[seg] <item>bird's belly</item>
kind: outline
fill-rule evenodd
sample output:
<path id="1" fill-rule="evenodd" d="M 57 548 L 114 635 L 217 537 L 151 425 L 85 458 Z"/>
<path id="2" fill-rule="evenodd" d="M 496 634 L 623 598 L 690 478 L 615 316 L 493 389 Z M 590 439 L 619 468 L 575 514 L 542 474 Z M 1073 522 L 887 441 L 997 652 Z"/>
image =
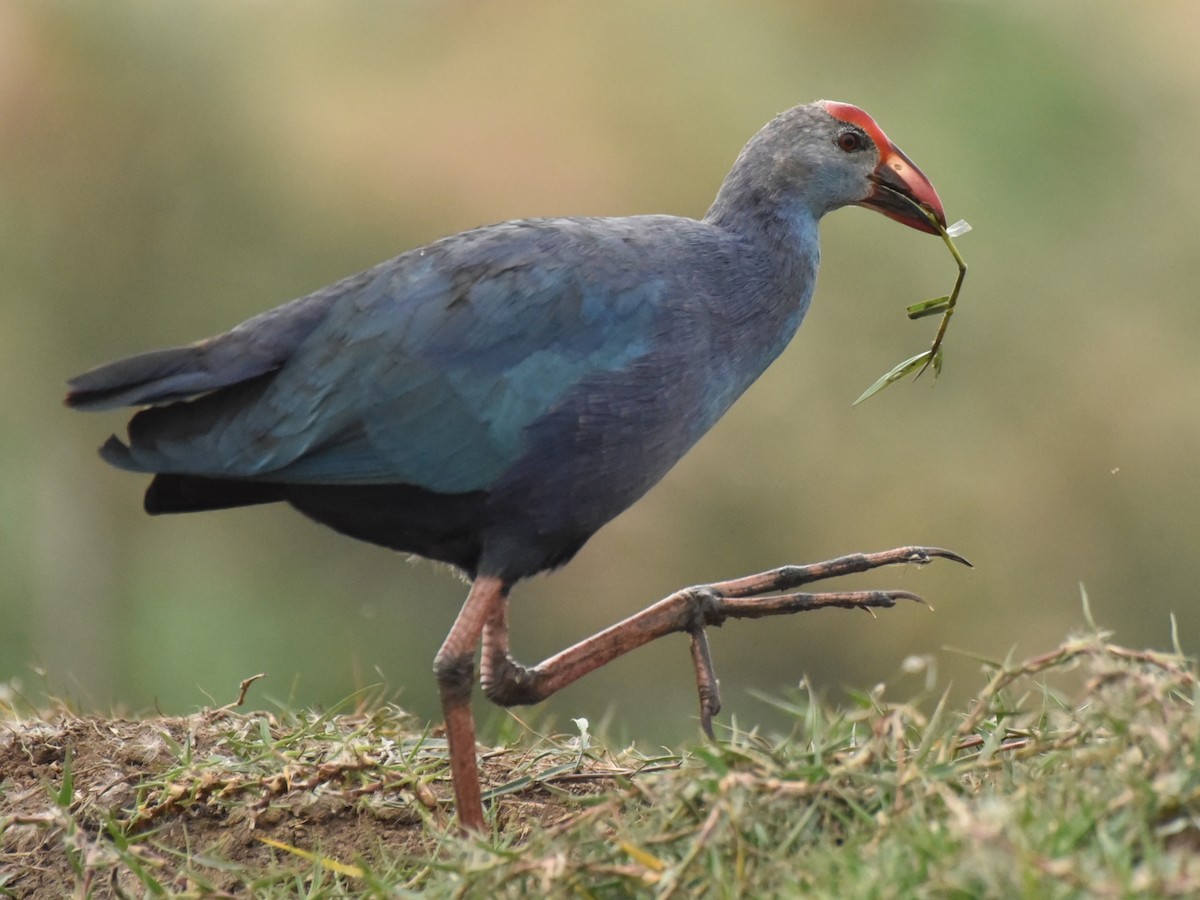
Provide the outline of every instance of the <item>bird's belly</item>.
<path id="1" fill-rule="evenodd" d="M 565 563 L 598 529 L 632 505 L 656 484 L 709 428 L 728 404 L 714 412 L 705 401 L 699 385 L 682 376 L 672 385 L 656 379 L 613 380 L 574 395 L 569 402 L 532 425 L 527 436 L 527 450 L 488 492 L 489 529 L 484 541 L 481 569 L 489 574 L 520 577 Z M 493 559 L 496 571 L 488 570 Z"/>

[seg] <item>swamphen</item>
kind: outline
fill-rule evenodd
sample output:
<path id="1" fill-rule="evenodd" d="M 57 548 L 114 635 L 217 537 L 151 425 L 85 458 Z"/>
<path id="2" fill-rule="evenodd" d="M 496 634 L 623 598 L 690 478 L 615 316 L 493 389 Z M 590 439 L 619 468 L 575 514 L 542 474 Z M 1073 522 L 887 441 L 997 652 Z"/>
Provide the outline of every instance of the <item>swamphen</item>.
<path id="1" fill-rule="evenodd" d="M 345 535 L 455 565 L 473 581 L 468 597 L 435 660 L 459 819 L 467 829 L 484 827 L 470 706 L 475 653 L 481 644 L 481 685 L 497 704 L 534 703 L 626 651 L 675 630 L 689 632 L 705 731 L 720 706 L 703 628 L 731 616 L 756 617 L 824 606 L 888 607 L 908 592 L 786 593 L 806 582 L 894 563 L 963 558 L 938 548 L 904 547 L 685 590 L 531 668 L 509 656 L 506 599 L 516 581 L 566 563 L 597 530 L 636 501 L 674 465 L 787 346 L 809 306 L 818 264 L 818 222 L 824 214 L 847 205 L 866 206 L 920 231 L 937 232 L 915 203 L 945 224 L 943 208 L 933 186 L 862 109 L 822 100 L 781 113 L 748 141 L 702 220 L 662 215 L 509 221 L 444 238 L 249 320 L 219 336 L 106 364 L 70 380 L 66 404 L 85 411 L 144 405 L 129 423 L 126 443 L 112 436 L 100 452 L 113 466 L 154 475 L 144 498 L 147 512 L 160 515 L 283 501 Z"/>

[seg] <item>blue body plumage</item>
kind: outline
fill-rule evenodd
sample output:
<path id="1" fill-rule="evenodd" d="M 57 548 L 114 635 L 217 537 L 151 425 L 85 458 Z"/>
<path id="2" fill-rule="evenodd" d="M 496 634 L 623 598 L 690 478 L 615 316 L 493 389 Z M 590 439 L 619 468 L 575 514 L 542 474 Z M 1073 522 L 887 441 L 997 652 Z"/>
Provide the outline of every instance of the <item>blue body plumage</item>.
<path id="1" fill-rule="evenodd" d="M 449 507 L 470 506 L 477 536 L 464 556 L 460 539 L 444 550 L 434 540 L 415 545 L 409 533 L 421 524 L 405 521 L 360 537 L 512 580 L 565 561 L 588 536 L 650 489 L 762 371 L 796 330 L 811 293 L 816 260 L 799 253 L 775 259 L 757 242 L 707 222 L 660 215 L 621 219 L 554 219 L 511 222 L 455 235 L 406 254 L 200 343 L 110 364 L 72 381 L 76 406 L 96 408 L 137 403 L 157 404 L 132 419 L 128 444 L 112 439 L 103 450 L 106 460 L 123 468 L 165 476 L 150 495 L 155 513 L 202 508 L 197 494 L 214 487 L 212 508 L 279 498 L 340 529 L 341 513 L 329 513 L 310 497 L 330 498 L 337 487 L 353 507 L 383 503 L 389 494 L 372 488 L 400 486 L 430 494 L 418 508 L 430 531 L 438 531 L 433 495 L 446 496 Z"/>

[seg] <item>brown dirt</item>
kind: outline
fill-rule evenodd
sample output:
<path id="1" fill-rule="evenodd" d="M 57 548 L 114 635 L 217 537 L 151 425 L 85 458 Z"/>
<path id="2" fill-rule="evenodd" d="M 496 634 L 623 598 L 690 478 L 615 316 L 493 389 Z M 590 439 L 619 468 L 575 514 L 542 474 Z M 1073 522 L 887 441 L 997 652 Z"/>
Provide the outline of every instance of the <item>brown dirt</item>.
<path id="1" fill-rule="evenodd" d="M 396 719 L 380 729 L 380 717 L 344 717 L 305 723 L 292 735 L 272 717 L 215 711 L 183 718 L 111 719 L 68 715 L 0 723 L 0 896 L 37 897 L 141 895 L 146 889 L 135 870 L 139 865 L 169 891 L 192 890 L 210 896 L 247 890 L 246 873 L 268 873 L 304 865 L 301 858 L 263 842 L 266 838 L 346 864 L 434 856 L 447 835 L 449 786 L 442 741 L 396 730 Z M 565 821 L 580 810 L 560 793 L 584 794 L 612 788 L 611 776 L 629 773 L 594 765 L 580 772 L 562 773 L 556 793 L 534 784 L 500 798 L 496 811 L 497 827 L 517 840 L 532 827 Z M 495 751 L 481 759 L 485 784 L 506 784 L 519 777 L 543 773 L 563 757 L 542 764 L 515 751 Z M 66 806 L 56 801 L 69 765 L 74 794 Z M 124 850 L 112 831 L 133 839 Z M 211 861 L 232 863 L 225 870 Z"/>

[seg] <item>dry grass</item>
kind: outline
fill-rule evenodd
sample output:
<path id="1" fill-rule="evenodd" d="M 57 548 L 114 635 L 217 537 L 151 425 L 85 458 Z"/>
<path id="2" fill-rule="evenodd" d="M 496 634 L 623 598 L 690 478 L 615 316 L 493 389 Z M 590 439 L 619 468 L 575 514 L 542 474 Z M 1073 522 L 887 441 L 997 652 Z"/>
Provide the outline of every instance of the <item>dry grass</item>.
<path id="1" fill-rule="evenodd" d="M 837 709 L 806 693 L 777 702 L 796 717 L 792 734 L 769 737 L 742 731 L 680 755 L 652 757 L 596 746 L 586 736 L 524 736 L 482 758 L 495 831 L 486 838 L 459 838 L 449 811 L 444 742 L 385 701 L 359 697 L 348 712 L 243 715 L 225 708 L 184 718 L 104 719 L 57 712 L 24 715 L 9 703 L 0 728 L 0 893 L 15 896 L 406 896 L 712 896 L 1189 896 L 1200 892 L 1200 723 L 1195 712 L 1197 664 L 1181 655 L 1129 650 L 1094 630 L 1031 660 L 984 663 L 987 680 L 966 710 L 926 701 L 891 703 L 881 688 Z"/>

